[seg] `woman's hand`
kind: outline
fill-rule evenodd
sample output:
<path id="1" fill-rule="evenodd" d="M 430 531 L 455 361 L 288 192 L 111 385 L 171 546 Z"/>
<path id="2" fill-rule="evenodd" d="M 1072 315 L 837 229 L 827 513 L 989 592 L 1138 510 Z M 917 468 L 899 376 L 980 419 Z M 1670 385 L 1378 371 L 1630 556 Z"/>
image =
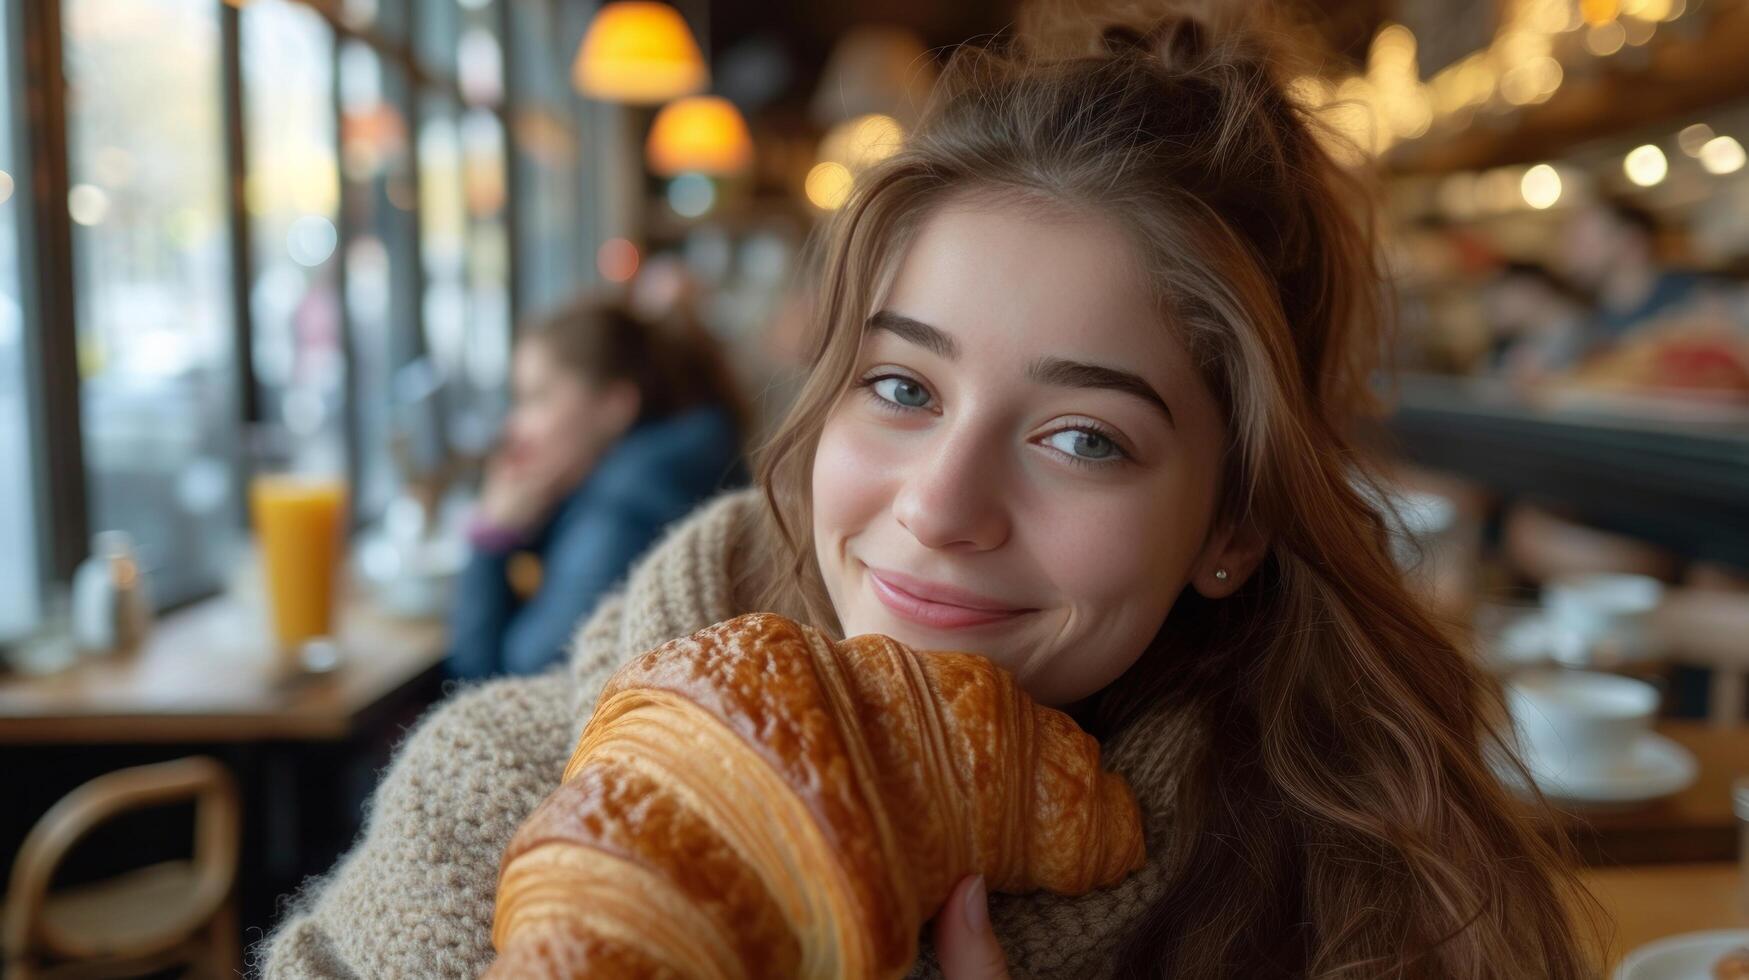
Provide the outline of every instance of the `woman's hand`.
<path id="1" fill-rule="evenodd" d="M 542 521 L 564 492 L 562 474 L 542 465 L 537 457 L 511 455 L 501 451 L 489 460 L 477 506 L 478 517 L 486 524 L 501 531 L 521 534 L 531 531 Z"/>
<path id="2" fill-rule="evenodd" d="M 990 925 L 985 884 L 981 874 L 962 879 L 949 895 L 935 919 L 934 938 L 936 952 L 945 980 L 1009 980 L 1005 956 Z"/>

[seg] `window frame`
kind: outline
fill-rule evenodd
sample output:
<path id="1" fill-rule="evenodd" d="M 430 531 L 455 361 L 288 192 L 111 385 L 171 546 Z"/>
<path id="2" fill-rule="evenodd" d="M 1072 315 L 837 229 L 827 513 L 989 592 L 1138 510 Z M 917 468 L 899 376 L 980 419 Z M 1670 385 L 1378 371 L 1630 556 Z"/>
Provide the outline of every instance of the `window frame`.
<path id="1" fill-rule="evenodd" d="M 88 551 L 91 521 L 77 346 L 77 303 L 72 224 L 66 204 L 70 181 L 62 0 L 22 0 L 0 9 L 0 42 L 11 46 L 8 124 L 14 128 L 19 246 L 31 470 L 31 499 L 37 526 L 35 568 L 47 599 L 67 582 Z M 353 27 L 333 0 L 290 0 L 314 10 L 334 34 L 335 118 L 340 114 L 339 55 L 348 40 L 368 44 L 382 60 L 404 72 L 409 84 L 395 99 L 416 146 L 419 104 L 430 93 L 440 93 L 460 107 L 492 111 L 503 129 L 509 310 L 512 338 L 525 310 L 527 287 L 520 260 L 525 254 L 518 147 L 512 110 L 524 95 L 514 67 L 512 4 L 529 0 L 498 0 L 490 19 L 504 57 L 501 96 L 492 104 L 471 103 L 464 95 L 455 65 L 429 65 L 419 56 L 421 0 L 382 0 L 394 24 Z M 257 262 L 244 192 L 248 161 L 245 78 L 242 64 L 241 11 L 224 0 L 209 0 L 219 11 L 222 174 L 229 261 L 234 423 L 241 432 L 264 417 L 253 359 L 255 328 L 249 297 Z M 342 423 L 349 476 L 361 472 L 360 390 L 353 316 L 342 301 L 339 328 L 346 365 Z M 411 210 L 414 252 L 409 256 L 415 299 L 404 322 L 393 323 L 394 347 L 410 359 L 425 352 L 425 260 L 420 209 Z M 592 285 L 597 202 L 585 192 L 577 196 L 573 220 L 582 250 L 575 286 Z M 596 118 L 595 109 L 567 88 L 565 111 L 580 148 Z M 591 17 L 596 5 L 538 0 L 551 5 L 554 20 Z M 247 485 L 247 453 L 235 452 L 231 467 L 240 504 Z M 408 175 L 415 201 L 421 192 L 418 155 L 412 152 Z M 573 178 L 591 187 L 591 167 L 580 154 Z M 344 260 L 337 274 L 342 297 L 347 286 Z M 341 213 L 346 214 L 347 181 L 341 180 Z M 342 134 L 336 125 L 335 158 L 340 159 Z M 342 226 L 338 250 L 352 242 Z M 354 527 L 375 515 L 353 514 Z M 247 522 L 247 509 L 234 509 Z"/>
<path id="2" fill-rule="evenodd" d="M 6 9 L 8 37 L 24 73 L 18 90 L 26 109 L 13 117 L 20 154 L 20 200 L 19 226 L 25 349 L 28 403 L 32 421 L 34 499 L 38 517 L 39 564 L 50 581 L 67 581 L 88 550 L 89 525 L 75 323 L 75 296 L 71 220 L 66 204 L 70 181 L 59 0 L 25 0 Z"/>

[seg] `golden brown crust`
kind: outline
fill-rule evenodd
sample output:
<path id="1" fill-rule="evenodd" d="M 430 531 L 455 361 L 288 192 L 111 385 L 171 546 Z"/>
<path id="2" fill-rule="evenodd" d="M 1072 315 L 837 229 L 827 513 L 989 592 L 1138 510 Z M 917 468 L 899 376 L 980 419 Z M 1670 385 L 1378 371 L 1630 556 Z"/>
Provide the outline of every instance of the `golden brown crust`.
<path id="1" fill-rule="evenodd" d="M 798 958 L 798 944 L 760 878 L 747 874 L 744 861 L 699 817 L 647 775 L 622 767 L 602 765 L 583 768 L 562 793 L 554 793 L 528 818 L 505 855 L 506 863 L 543 845 L 557 843 L 593 848 L 635 862 L 675 884 L 689 901 L 736 923 L 736 950 L 752 976 L 783 976 L 794 971 Z"/>
<path id="2" fill-rule="evenodd" d="M 699 977 L 899 977 L 914 958 L 917 930 L 961 876 L 981 871 L 993 890 L 1075 893 L 1113 884 L 1144 862 L 1139 813 L 1123 780 L 1098 768 L 1098 745 L 1063 713 L 1031 703 L 1007 672 L 972 654 L 916 652 L 885 637 L 864 636 L 833 644 L 817 631 L 778 616 L 754 613 L 670 642 L 629 663 L 606 685 L 557 792 L 525 823 L 504 855 L 493 940 L 507 961 L 527 943 L 548 950 L 545 961 L 570 962 L 557 946 L 591 935 L 632 951 L 655 969 Z"/>
<path id="3" fill-rule="evenodd" d="M 688 980 L 661 963 L 641 954 L 634 947 L 602 938 L 583 929 L 555 923 L 550 929 L 532 932 L 500 955 L 485 975 L 486 980 L 563 980 L 574 977 L 587 977 L 593 980 Z"/>

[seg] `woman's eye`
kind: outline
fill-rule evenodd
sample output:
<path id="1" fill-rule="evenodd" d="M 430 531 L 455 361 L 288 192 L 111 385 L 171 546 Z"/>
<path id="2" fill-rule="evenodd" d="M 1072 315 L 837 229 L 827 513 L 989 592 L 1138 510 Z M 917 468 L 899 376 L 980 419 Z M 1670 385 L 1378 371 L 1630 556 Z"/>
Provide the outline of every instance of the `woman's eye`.
<path id="1" fill-rule="evenodd" d="M 1101 461 L 1120 457 L 1122 452 L 1111 439 L 1099 433 L 1085 429 L 1066 429 L 1054 434 L 1047 439 L 1047 443 L 1061 452 L 1080 459 L 1092 461 Z"/>
<path id="2" fill-rule="evenodd" d="M 878 396 L 888 401 L 907 408 L 921 408 L 928 404 L 929 398 L 928 392 L 919 384 L 907 378 L 899 376 L 887 376 L 876 379 L 872 382 L 873 389 Z"/>

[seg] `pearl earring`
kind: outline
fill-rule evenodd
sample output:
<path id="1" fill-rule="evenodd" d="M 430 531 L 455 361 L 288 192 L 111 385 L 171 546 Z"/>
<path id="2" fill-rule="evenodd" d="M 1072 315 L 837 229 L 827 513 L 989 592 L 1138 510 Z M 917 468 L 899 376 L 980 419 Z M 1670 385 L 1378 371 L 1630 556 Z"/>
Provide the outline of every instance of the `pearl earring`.
<path id="1" fill-rule="evenodd" d="M 1215 573 L 1215 578 L 1220 581 L 1226 581 L 1228 578 L 1228 572 L 1224 569 L 1217 569 Z"/>

